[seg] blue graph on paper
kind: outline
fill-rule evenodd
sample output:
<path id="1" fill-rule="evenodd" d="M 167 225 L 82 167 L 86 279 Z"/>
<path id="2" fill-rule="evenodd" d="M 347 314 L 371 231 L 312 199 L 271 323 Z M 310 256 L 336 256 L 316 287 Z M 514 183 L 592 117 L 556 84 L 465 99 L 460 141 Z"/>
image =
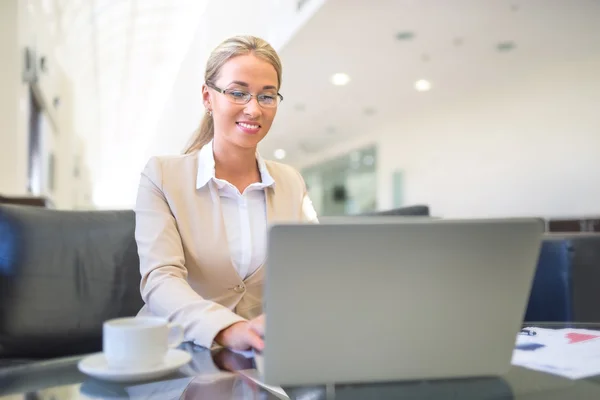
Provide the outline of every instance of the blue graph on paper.
<path id="1" fill-rule="evenodd" d="M 546 347 L 545 345 L 537 343 L 523 343 L 525 344 L 520 344 L 516 346 L 517 351 L 518 350 L 529 351 L 533 351 Z"/>

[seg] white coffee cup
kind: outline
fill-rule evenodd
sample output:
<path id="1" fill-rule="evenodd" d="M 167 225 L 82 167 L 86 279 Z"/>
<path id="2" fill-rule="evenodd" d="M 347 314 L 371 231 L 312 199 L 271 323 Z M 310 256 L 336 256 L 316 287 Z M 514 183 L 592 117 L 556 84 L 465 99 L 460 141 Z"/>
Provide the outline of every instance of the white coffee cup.
<path id="1" fill-rule="evenodd" d="M 120 318 L 106 321 L 103 325 L 103 353 L 110 369 L 136 369 L 152 367 L 161 364 L 169 349 L 177 347 L 183 340 L 183 328 L 177 324 L 170 323 L 165 319 L 157 317 L 132 317 Z M 173 340 L 168 340 L 171 335 L 175 336 Z"/>

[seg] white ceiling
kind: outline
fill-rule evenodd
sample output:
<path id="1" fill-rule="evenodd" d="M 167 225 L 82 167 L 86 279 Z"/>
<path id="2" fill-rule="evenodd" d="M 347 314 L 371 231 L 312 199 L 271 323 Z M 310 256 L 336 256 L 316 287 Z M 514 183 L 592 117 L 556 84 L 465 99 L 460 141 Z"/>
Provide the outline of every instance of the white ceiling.
<path id="1" fill-rule="evenodd" d="M 317 154 L 352 138 L 374 135 L 386 129 L 394 135 L 394 124 L 407 116 L 421 115 L 425 118 L 436 118 L 428 110 L 475 96 L 480 92 L 498 89 L 518 77 L 530 76 L 551 64 L 600 55 L 600 0 L 486 0 L 329 0 L 288 43 L 281 53 L 284 64 L 282 93 L 285 97 L 270 134 L 261 146 L 261 151 L 269 158 L 277 148 L 286 149 L 288 156 L 286 161 L 301 166 Z M 331 75 L 343 71 L 351 76 L 350 84 L 342 87 L 333 86 L 329 81 Z M 433 85 L 432 91 L 420 93 L 414 89 L 414 81 L 427 78 Z M 497 45 L 504 42 L 512 42 L 516 46 L 509 52 L 498 51 Z M 396 40 L 397 33 L 409 31 L 415 36 L 410 40 Z"/>
<path id="2" fill-rule="evenodd" d="M 128 169 L 128 160 L 138 157 L 139 146 L 159 125 L 166 106 L 176 110 L 191 108 L 181 104 L 168 104 L 182 64 L 203 21 L 210 20 L 208 36 L 223 26 L 223 32 L 251 26 L 254 31 L 267 24 L 276 48 L 280 46 L 284 67 L 282 93 L 285 97 L 271 132 L 261 147 L 262 154 L 271 159 L 276 148 L 287 150 L 286 162 L 301 165 L 340 142 L 393 130 L 395 122 L 412 114 L 434 119 L 429 112 L 433 107 L 452 103 L 501 86 L 517 77 L 528 76 L 548 64 L 600 55 L 600 0 L 309 0 L 317 12 L 296 14 L 296 0 L 256 0 L 255 7 L 241 1 L 223 0 L 158 0 L 34 0 L 53 18 L 59 58 L 74 87 L 76 132 L 85 139 L 91 171 L 100 171 L 106 196 L 114 196 L 116 181 L 122 176 L 138 178 L 140 168 L 134 163 Z M 347 72 L 352 79 L 346 87 L 335 87 L 328 81 L 335 72 Z M 424 93 L 415 92 L 413 85 L 417 79 L 429 79 L 434 89 Z M 510 40 L 517 45 L 511 52 L 498 52 L 496 45 Z M 174 133 L 162 133 L 159 142 L 167 149 Z M 410 40 L 398 41 L 396 34 L 409 31 L 415 36 Z M 185 100 L 195 99 L 196 87 L 190 87 Z M 197 119 L 195 107 L 193 115 L 181 115 L 182 120 Z M 282 32 L 295 32 L 289 41 Z M 123 180 L 120 186 L 130 186 L 129 180 Z"/>

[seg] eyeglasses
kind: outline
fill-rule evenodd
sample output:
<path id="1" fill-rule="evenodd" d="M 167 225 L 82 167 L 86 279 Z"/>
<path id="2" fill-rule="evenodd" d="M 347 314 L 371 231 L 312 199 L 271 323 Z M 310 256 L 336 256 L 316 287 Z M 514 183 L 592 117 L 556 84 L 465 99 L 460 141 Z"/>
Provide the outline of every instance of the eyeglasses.
<path id="1" fill-rule="evenodd" d="M 264 93 L 254 95 L 246 91 L 238 89 L 220 89 L 211 83 L 207 82 L 207 86 L 224 95 L 231 102 L 235 104 L 244 105 L 248 103 L 255 96 L 260 106 L 267 108 L 276 108 L 280 102 L 283 101 L 283 96 L 277 92 L 276 94 Z"/>

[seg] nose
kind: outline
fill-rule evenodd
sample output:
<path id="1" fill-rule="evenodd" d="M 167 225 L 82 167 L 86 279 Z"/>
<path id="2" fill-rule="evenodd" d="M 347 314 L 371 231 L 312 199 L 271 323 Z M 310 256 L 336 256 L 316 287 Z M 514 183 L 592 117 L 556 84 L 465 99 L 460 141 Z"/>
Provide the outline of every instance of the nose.
<path id="1" fill-rule="evenodd" d="M 251 98 L 249 102 L 245 105 L 244 112 L 247 116 L 253 119 L 257 118 L 261 115 L 262 111 L 257 99 L 254 97 L 252 98 Z"/>

